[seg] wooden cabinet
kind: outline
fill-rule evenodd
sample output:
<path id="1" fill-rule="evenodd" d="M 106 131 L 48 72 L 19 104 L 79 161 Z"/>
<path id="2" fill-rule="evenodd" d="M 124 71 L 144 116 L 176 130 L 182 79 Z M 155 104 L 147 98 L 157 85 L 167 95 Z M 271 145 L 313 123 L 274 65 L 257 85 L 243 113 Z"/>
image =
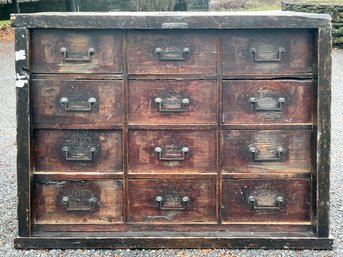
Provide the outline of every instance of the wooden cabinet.
<path id="1" fill-rule="evenodd" d="M 50 13 L 46 14 L 23 14 L 11 16 L 16 34 L 16 71 L 18 131 L 18 210 L 19 236 L 15 240 L 16 248 L 173 248 L 192 247 L 329 249 L 333 246 L 329 233 L 330 107 L 330 23 L 327 15 L 275 13 L 271 14 L 251 13 L 238 14 L 216 13 L 89 13 L 72 14 Z"/>

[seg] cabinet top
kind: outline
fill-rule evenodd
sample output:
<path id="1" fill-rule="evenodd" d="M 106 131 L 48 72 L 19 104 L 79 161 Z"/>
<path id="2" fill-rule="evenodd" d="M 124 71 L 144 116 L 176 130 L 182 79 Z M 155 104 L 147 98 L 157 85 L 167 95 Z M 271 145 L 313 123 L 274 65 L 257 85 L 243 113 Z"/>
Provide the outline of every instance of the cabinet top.
<path id="1" fill-rule="evenodd" d="M 11 14 L 12 27 L 41 28 L 67 28 L 122 29 L 240 29 L 249 28 L 247 29 L 260 28 L 317 28 L 330 27 L 331 16 L 326 14 L 315 14 L 295 12 L 270 11 L 266 12 L 55 12 L 43 13 L 21 14 Z"/>

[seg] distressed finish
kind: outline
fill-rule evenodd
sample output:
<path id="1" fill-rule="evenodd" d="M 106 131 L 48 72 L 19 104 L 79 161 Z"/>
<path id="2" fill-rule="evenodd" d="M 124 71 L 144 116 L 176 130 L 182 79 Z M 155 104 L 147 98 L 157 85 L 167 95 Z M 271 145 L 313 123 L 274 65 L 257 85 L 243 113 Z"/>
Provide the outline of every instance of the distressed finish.
<path id="1" fill-rule="evenodd" d="M 273 130 L 224 130 L 222 136 L 222 168 L 224 173 L 311 173 L 311 131 Z"/>
<path id="2" fill-rule="evenodd" d="M 35 73 L 122 73 L 122 34 L 118 31 L 86 30 L 71 31 L 65 30 L 33 30 L 32 37 L 32 72 Z"/>
<path id="3" fill-rule="evenodd" d="M 299 30 L 295 31 L 287 30 L 250 30 L 249 32 L 244 30 L 237 30 L 233 31 L 225 31 L 223 34 L 223 75 L 238 74 L 243 74 L 247 75 L 252 74 L 256 75 L 265 74 L 275 75 L 284 74 L 295 74 L 308 73 L 313 71 L 313 63 L 312 46 L 313 42 L 311 32 L 307 30 Z"/>
<path id="4" fill-rule="evenodd" d="M 32 113 L 33 123 L 58 124 L 121 124 L 123 111 L 122 104 L 123 92 L 122 81 L 95 81 L 87 80 L 77 81 L 73 80 L 67 81 L 54 81 L 41 79 L 32 81 Z"/>
<path id="5" fill-rule="evenodd" d="M 223 81 L 223 111 L 222 124 L 287 124 L 306 123 L 310 124 L 312 120 L 313 98 L 312 81 L 302 81 L 280 80 L 271 81 L 259 80 L 252 80 L 248 81 Z"/>
<path id="6" fill-rule="evenodd" d="M 129 220 L 132 222 L 157 223 L 194 223 L 198 224 L 205 223 L 212 223 L 216 222 L 216 202 L 212 200 L 215 199 L 215 179 L 198 179 L 194 180 L 184 179 L 177 179 L 169 180 L 165 179 L 157 180 L 159 179 L 142 180 L 144 179 L 134 180 L 129 180 Z M 158 200 L 157 197 L 161 197 L 160 204 Z M 187 197 L 189 199 L 183 199 Z"/>
<path id="7" fill-rule="evenodd" d="M 129 82 L 129 124 L 135 125 L 140 124 L 146 125 L 151 124 L 157 125 L 170 124 L 216 124 L 217 118 L 217 105 L 216 101 L 217 95 L 217 86 L 215 80 L 190 80 L 185 81 L 165 80 L 161 81 L 143 80 L 133 80 Z"/>
<path id="8" fill-rule="evenodd" d="M 272 180 L 251 180 L 247 179 L 239 180 L 235 180 L 223 179 L 223 209 L 222 213 L 224 222 L 266 222 L 270 223 L 287 222 L 310 222 L 310 207 L 311 203 L 310 186 L 310 179 Z"/>
<path id="9" fill-rule="evenodd" d="M 35 130 L 35 144 L 34 149 L 35 153 L 34 164 L 34 170 L 47 172 L 51 171 L 66 172 L 82 172 L 86 171 L 93 172 L 122 172 L 122 168 L 121 133 L 117 131 L 74 130 Z"/>
<path id="10" fill-rule="evenodd" d="M 34 224 L 46 225 L 71 224 L 81 224 L 85 226 L 89 224 L 97 224 L 118 223 L 123 220 L 122 213 L 122 180 L 92 180 L 54 181 L 50 180 L 46 181 L 35 181 L 33 192 L 33 212 Z"/>
<path id="11" fill-rule="evenodd" d="M 329 234 L 330 108 L 330 40 L 331 32 L 329 16 L 293 13 L 216 13 L 48 13 L 12 15 L 12 23 L 16 30 L 16 70 L 18 137 L 18 237 L 14 240 L 17 248 L 224 248 L 266 248 L 331 249 L 333 242 Z"/>
<path id="12" fill-rule="evenodd" d="M 128 173 L 176 173 L 180 174 L 185 173 L 216 173 L 215 161 L 216 150 L 216 135 L 215 131 L 183 131 L 167 130 L 159 131 L 133 130 L 129 132 L 129 152 Z M 157 147 L 161 148 L 161 152 L 157 152 Z M 188 148 L 187 152 L 184 148 Z"/>
<path id="13" fill-rule="evenodd" d="M 194 31 L 164 31 L 164 33 L 152 31 L 144 32 L 138 31 L 128 33 L 128 74 L 192 74 L 211 75 L 216 74 L 217 70 L 216 65 L 216 36 L 215 32 L 209 31 L 200 32 Z"/>

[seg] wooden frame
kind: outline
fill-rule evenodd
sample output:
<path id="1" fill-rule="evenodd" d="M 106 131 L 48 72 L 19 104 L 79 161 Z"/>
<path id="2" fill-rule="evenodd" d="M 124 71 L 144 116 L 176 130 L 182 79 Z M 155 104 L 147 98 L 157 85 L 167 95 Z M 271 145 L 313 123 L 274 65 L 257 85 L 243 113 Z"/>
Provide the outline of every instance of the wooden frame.
<path id="1" fill-rule="evenodd" d="M 50 13 L 13 15 L 11 18 L 15 31 L 17 111 L 17 131 L 18 153 L 17 161 L 18 189 L 18 236 L 15 240 L 15 248 L 180 248 L 262 248 L 331 249 L 333 242 L 329 232 L 329 198 L 330 154 L 331 52 L 331 32 L 330 17 L 326 15 L 295 13 L 191 13 L 125 13 Z M 254 237 L 247 232 L 239 232 L 241 227 L 227 224 L 227 231 L 217 232 L 218 226 L 205 226 L 202 230 L 212 232 L 169 232 L 165 231 L 143 232 L 124 232 L 128 227 L 124 225 L 118 227 L 120 232 L 110 231 L 105 233 L 97 232 L 37 232 L 32 228 L 31 209 L 31 188 L 33 173 L 31 166 L 32 153 L 30 96 L 30 30 L 38 28 L 99 29 L 116 29 L 123 30 L 123 50 L 127 52 L 127 39 L 125 30 L 132 29 L 164 30 L 177 29 L 217 29 L 218 39 L 217 46 L 220 53 L 222 49 L 222 29 L 269 29 L 273 28 L 284 29 L 312 29 L 314 35 L 316 59 L 313 77 L 316 94 L 314 110 L 314 120 L 312 128 L 308 125 L 295 125 L 286 129 L 312 129 L 314 148 L 312 153 L 313 157 L 312 185 L 313 189 L 312 214 L 311 224 L 303 224 L 296 229 L 291 225 L 285 226 L 290 232 L 276 232 L 266 230 L 254 224 Z M 123 170 L 124 199 L 128 198 L 128 180 L 130 176 L 127 171 L 128 159 L 128 128 L 144 128 L 144 126 L 129 126 L 126 106 L 122 128 L 123 134 L 122 147 L 124 155 Z M 127 61 L 124 57 L 123 69 L 124 99 L 128 98 L 128 88 Z M 216 76 L 209 77 L 217 80 L 218 96 L 222 93 L 221 82 L 223 78 L 222 71 Z M 216 195 L 217 200 L 221 199 L 221 190 L 222 176 L 218 173 Z M 240 128 L 233 125 L 217 125 L 204 127 L 220 130 L 224 128 Z M 128 205 L 124 203 L 123 212 L 124 222 L 128 222 Z M 222 55 L 218 54 L 218 70 L 222 70 Z M 118 175 L 104 174 L 104 178 L 118 178 Z M 218 121 L 222 104 L 218 97 Z M 216 206 L 217 218 L 220 222 L 220 207 Z M 220 144 L 216 143 L 216 152 L 221 153 Z M 220 167 L 220 158 L 216 157 L 216 165 Z M 45 174 L 36 174 L 35 176 L 44 178 Z M 129 224 L 134 231 L 138 229 L 134 225 Z M 95 175 L 90 178 L 100 178 L 102 175 Z M 303 74 L 305 78 L 312 78 L 307 74 Z M 217 132 L 218 143 L 221 135 Z M 272 128 L 278 129 L 278 124 Z M 269 224 L 270 228 L 276 224 Z M 59 175 L 55 174 L 58 180 Z"/>

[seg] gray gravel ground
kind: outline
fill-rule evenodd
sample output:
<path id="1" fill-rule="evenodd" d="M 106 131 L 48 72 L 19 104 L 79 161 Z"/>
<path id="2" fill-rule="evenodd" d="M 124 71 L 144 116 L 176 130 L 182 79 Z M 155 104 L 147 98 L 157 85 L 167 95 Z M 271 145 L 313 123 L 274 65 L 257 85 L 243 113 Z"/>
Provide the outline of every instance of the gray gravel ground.
<path id="1" fill-rule="evenodd" d="M 188 256 L 216 256 L 239 257 L 262 257 L 266 256 L 281 257 L 292 257 L 296 256 L 313 257 L 322 256 L 329 257 L 343 257 L 343 203 L 342 199 L 343 179 L 343 125 L 343 111 L 342 107 L 343 91 L 343 50 L 333 50 L 333 78 L 332 89 L 333 93 L 332 116 L 332 147 L 331 196 L 331 233 L 335 240 L 334 251 L 312 251 L 308 250 L 302 251 L 280 250 L 246 250 L 208 249 L 197 250 L 189 249 L 137 250 L 31 250 L 28 251 L 18 250 L 13 249 L 13 239 L 17 233 L 16 210 L 16 144 L 15 140 L 16 132 L 15 109 L 14 62 L 14 57 L 13 42 L 0 42 L 0 144 L 0 256 L 11 256 L 15 257 L 22 256 L 68 256 L 73 257 L 86 256 L 105 257 L 124 256 L 177 256 L 181 257 Z"/>

